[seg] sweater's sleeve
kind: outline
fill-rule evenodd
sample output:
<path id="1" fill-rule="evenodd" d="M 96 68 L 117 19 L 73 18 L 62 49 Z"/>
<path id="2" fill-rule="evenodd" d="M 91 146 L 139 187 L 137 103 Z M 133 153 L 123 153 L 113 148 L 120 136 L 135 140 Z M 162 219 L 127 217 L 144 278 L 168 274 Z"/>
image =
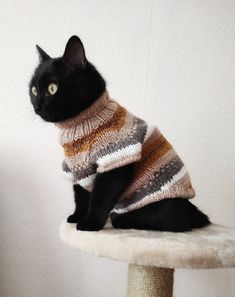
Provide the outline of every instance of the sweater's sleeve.
<path id="1" fill-rule="evenodd" d="M 62 162 L 62 168 L 64 177 L 71 182 L 74 183 L 74 177 L 70 169 L 65 160 Z"/>
<path id="2" fill-rule="evenodd" d="M 81 186 L 85 189 L 89 191 L 91 191 L 92 190 L 95 178 L 96 172 L 95 166 L 91 166 L 86 168 L 87 169 L 79 168 L 75 169 L 77 170 L 72 171 L 68 165 L 65 160 L 64 160 L 62 164 L 62 167 L 65 178 L 71 182 L 72 182 L 73 185 L 77 185 L 77 184 Z"/>

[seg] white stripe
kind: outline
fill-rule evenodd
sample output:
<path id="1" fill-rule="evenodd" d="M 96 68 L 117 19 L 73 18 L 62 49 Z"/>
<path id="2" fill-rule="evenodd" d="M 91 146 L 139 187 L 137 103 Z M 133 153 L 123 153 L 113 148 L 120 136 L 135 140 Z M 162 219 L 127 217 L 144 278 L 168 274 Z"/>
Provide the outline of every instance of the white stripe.
<path id="1" fill-rule="evenodd" d="M 73 174 L 72 176 L 71 172 L 62 171 L 63 177 L 67 180 L 71 182 L 72 180 L 73 182 Z"/>
<path id="2" fill-rule="evenodd" d="M 105 167 L 109 165 L 111 163 L 115 161 L 122 160 L 123 158 L 135 155 L 138 155 L 141 151 L 141 143 L 137 143 L 137 144 L 130 145 L 124 148 L 120 149 L 119 150 L 104 156 L 98 159 L 97 164 L 101 167 Z"/>
<path id="3" fill-rule="evenodd" d="M 113 212 L 117 214 L 120 214 L 125 213 L 131 210 L 135 209 L 135 207 L 142 203 L 146 201 L 151 200 L 151 198 L 166 191 L 170 189 L 170 187 L 180 180 L 187 172 L 187 171 L 184 165 L 179 172 L 175 175 L 172 178 L 172 179 L 162 186 L 161 189 L 144 197 L 144 198 L 139 201 L 132 204 L 124 208 L 120 209 L 115 209 L 115 208 L 110 212 Z"/>
<path id="4" fill-rule="evenodd" d="M 91 174 L 93 175 L 89 175 L 89 176 L 84 178 L 77 181 L 77 183 L 83 187 L 84 188 L 85 188 L 93 184 L 94 182 L 94 181 L 96 174 Z"/>
<path id="5" fill-rule="evenodd" d="M 147 140 L 151 135 L 156 127 L 154 126 L 156 125 L 151 124 L 149 125 L 148 123 L 147 130 L 143 143 L 144 142 L 148 141 Z"/>

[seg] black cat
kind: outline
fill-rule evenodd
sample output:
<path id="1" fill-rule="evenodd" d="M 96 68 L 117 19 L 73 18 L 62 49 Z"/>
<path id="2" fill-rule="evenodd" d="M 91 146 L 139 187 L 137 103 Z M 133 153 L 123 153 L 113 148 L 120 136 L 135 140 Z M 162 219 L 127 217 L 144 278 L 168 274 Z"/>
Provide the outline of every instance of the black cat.
<path id="1" fill-rule="evenodd" d="M 29 85 L 29 94 L 36 114 L 46 121 L 57 123 L 72 118 L 87 108 L 100 97 L 106 87 L 105 81 L 93 65 L 86 59 L 84 47 L 80 39 L 76 36 L 72 36 L 67 43 L 63 57 L 57 58 L 52 58 L 47 54 L 37 45 L 40 57 L 40 63 L 35 72 Z M 120 196 L 126 188 L 134 174 L 134 163 L 106 172 L 96 174 L 94 185 L 92 192 L 85 190 L 81 185 L 73 185 L 76 207 L 73 215 L 69 216 L 67 220 L 70 223 L 77 223 L 77 229 L 93 231 L 102 229 L 105 224 L 110 213 Z M 192 203 L 185 199 L 180 197 L 172 199 L 167 199 L 152 203 L 139 209 L 111 218 L 112 224 L 115 228 L 127 228 L 169 231 L 179 232 L 188 231 L 194 228 L 199 228 L 210 224 L 208 217 L 199 210 Z"/>

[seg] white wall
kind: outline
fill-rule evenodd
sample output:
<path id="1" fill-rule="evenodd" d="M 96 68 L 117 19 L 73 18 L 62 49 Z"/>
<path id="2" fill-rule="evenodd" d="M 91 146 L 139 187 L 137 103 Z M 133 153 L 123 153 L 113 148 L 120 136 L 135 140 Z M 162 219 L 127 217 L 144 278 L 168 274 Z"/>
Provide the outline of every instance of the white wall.
<path id="1" fill-rule="evenodd" d="M 235 205 L 235 164 L 234 160 L 235 144 L 234 94 L 235 64 L 234 54 L 235 46 L 235 2 L 210 0 L 204 1 L 167 1 L 108 0 L 92 1 L 53 0 L 47 1 L 10 1 L 2 0 L 0 14 L 0 152 L 0 170 L 1 174 L 0 191 L 0 235 L 1 239 L 0 274 L 0 297 L 72 297 L 76 296 L 83 297 L 125 297 L 127 268 L 125 263 L 93 257 L 72 249 L 60 241 L 58 235 L 59 224 L 73 208 L 71 187 L 63 178 L 60 170 L 62 151 L 58 144 L 56 128 L 52 125 L 44 123 L 33 114 L 27 92 L 27 85 L 31 74 L 37 62 L 35 43 L 40 45 L 53 56 L 61 56 L 67 39 L 73 34 L 78 34 L 85 43 L 88 58 L 96 64 L 107 80 L 110 94 L 133 112 L 145 119 L 156 123 L 174 146 L 185 162 L 189 170 L 198 195 L 194 203 L 211 216 L 212 221 L 235 227 L 234 215 Z M 235 271 L 231 269 L 220 270 L 177 270 L 175 277 L 175 297 L 181 297 L 235 297 Z"/>

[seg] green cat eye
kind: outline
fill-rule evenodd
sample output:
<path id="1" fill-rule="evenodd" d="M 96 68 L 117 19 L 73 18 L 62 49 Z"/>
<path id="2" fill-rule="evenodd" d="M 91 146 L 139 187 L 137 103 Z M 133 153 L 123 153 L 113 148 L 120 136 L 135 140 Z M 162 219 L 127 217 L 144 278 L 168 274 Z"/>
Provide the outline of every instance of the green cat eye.
<path id="1" fill-rule="evenodd" d="M 48 86 L 48 91 L 50 95 L 54 95 L 57 91 L 58 89 L 58 85 L 54 83 L 50 83 Z"/>
<path id="2" fill-rule="evenodd" d="M 35 86 L 32 86 L 31 91 L 34 96 L 37 96 L 37 90 Z"/>

